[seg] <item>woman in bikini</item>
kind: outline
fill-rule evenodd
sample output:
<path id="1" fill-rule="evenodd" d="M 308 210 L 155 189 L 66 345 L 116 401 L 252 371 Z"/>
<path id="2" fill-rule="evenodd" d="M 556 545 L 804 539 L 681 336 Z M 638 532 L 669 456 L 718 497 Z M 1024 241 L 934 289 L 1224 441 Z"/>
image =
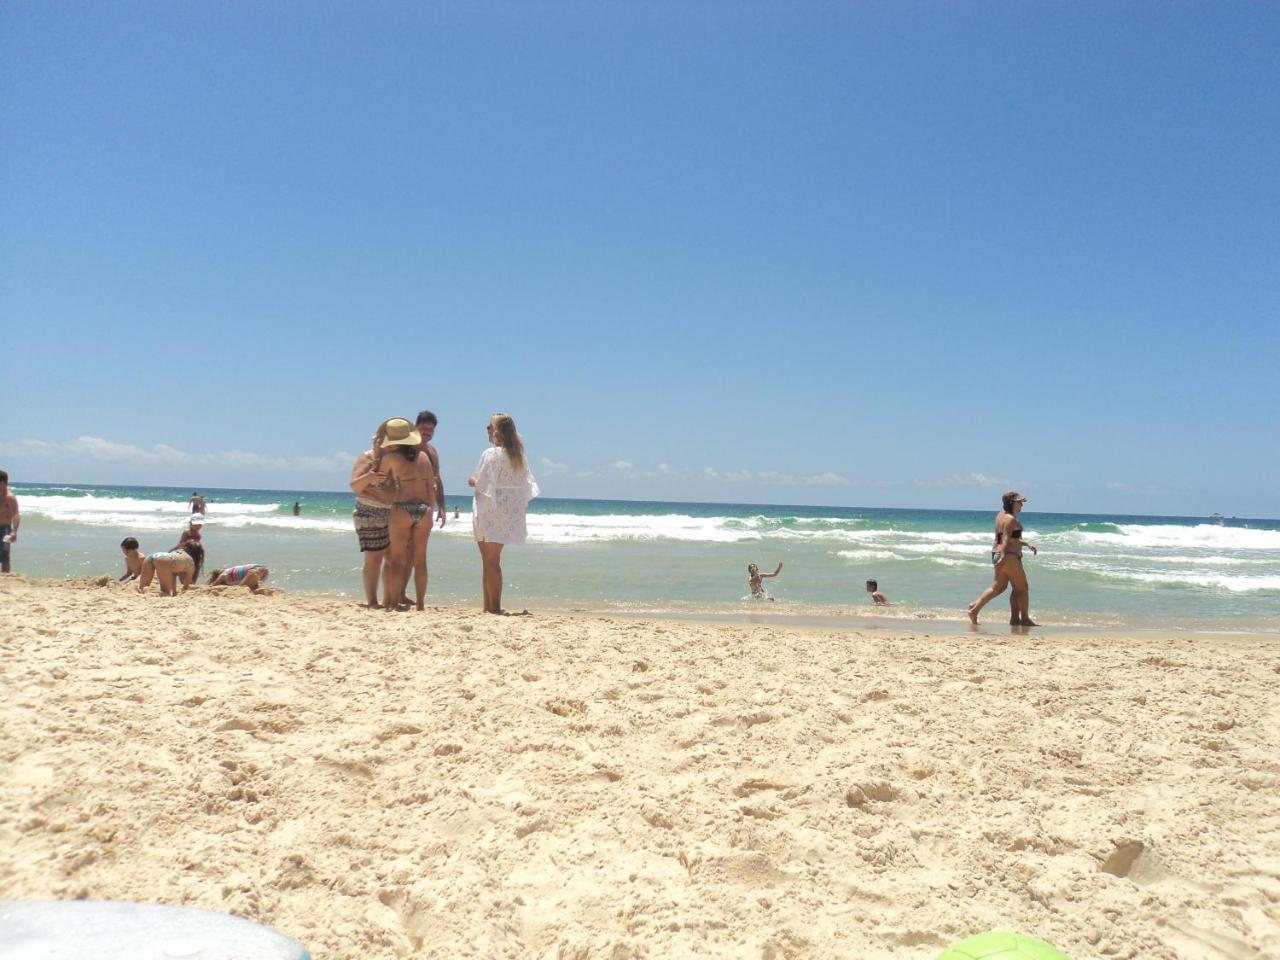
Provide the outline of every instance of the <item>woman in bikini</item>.
<path id="1" fill-rule="evenodd" d="M 422 438 L 416 427 L 406 419 L 394 418 L 384 424 L 381 466 L 394 490 L 389 526 L 389 570 L 384 586 L 384 607 L 389 610 L 407 609 L 407 603 L 393 603 L 394 599 L 404 597 L 411 563 L 414 574 L 417 610 L 423 610 L 427 584 L 426 549 L 436 498 L 435 475 L 429 456 L 418 448 Z"/>
<path id="2" fill-rule="evenodd" d="M 994 575 L 993 583 L 967 608 L 971 623 L 978 624 L 978 614 L 988 602 L 1012 585 L 1010 625 L 1036 626 L 1029 616 L 1029 588 L 1022 562 L 1022 551 L 1025 546 L 1035 554 L 1039 552 L 1035 545 L 1023 539 L 1023 529 L 1019 516 L 1027 499 L 1013 489 L 1002 496 L 1003 510 L 996 516 L 994 540 L 991 552 Z"/>
<path id="3" fill-rule="evenodd" d="M 184 592 L 198 579 L 205 553 L 199 543 L 190 540 L 180 548 L 168 552 L 148 554 L 143 562 L 138 587 L 139 592 L 145 592 L 153 578 L 159 579 L 161 596 L 175 596 L 177 583 L 181 583 Z"/>

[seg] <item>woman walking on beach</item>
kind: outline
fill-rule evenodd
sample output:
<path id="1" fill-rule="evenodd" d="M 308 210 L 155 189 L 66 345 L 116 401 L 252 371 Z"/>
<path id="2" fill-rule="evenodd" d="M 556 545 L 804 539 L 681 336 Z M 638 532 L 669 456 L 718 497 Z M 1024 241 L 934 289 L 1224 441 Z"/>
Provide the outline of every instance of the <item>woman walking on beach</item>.
<path id="1" fill-rule="evenodd" d="M 1034 544 L 1023 540 L 1023 529 L 1019 516 L 1027 499 L 1013 489 L 1002 496 L 1002 511 L 996 516 L 994 540 L 991 552 L 994 575 L 993 583 L 967 608 L 971 623 L 978 624 L 978 614 L 988 602 L 1012 585 L 1010 625 L 1036 626 L 1029 616 L 1029 588 L 1022 562 L 1022 551 L 1025 546 L 1035 554 L 1039 552 Z"/>
<path id="2" fill-rule="evenodd" d="M 474 533 L 482 560 L 484 607 L 486 613 L 503 614 L 501 604 L 503 581 L 500 563 L 503 546 L 507 544 L 523 544 L 527 539 L 526 512 L 528 502 L 539 494 L 539 488 L 526 463 L 522 440 L 510 415 L 496 412 L 488 421 L 487 431 L 491 445 L 482 455 L 475 472 L 468 480 L 474 491 L 472 515 Z"/>

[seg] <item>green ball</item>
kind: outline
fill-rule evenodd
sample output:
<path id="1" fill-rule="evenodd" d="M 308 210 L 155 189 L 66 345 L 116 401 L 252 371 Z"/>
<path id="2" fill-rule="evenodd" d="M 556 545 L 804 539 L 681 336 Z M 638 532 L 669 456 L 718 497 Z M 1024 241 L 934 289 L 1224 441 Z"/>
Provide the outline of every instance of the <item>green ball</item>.
<path id="1" fill-rule="evenodd" d="M 966 938 L 954 944 L 938 956 L 935 960 L 1071 960 L 1067 955 L 1045 942 L 1022 934 L 997 931 L 989 931 Z"/>

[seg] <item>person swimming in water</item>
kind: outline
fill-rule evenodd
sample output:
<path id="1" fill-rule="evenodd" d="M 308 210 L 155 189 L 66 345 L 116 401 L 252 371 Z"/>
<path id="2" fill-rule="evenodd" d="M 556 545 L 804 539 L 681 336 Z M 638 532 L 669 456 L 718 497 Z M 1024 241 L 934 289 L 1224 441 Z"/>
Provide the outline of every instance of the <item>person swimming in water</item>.
<path id="1" fill-rule="evenodd" d="M 784 563 L 780 562 L 772 573 L 761 573 L 755 562 L 747 566 L 749 588 L 753 599 L 763 599 L 772 601 L 774 598 L 768 595 L 764 588 L 762 579 L 776 577 L 782 569 Z"/>

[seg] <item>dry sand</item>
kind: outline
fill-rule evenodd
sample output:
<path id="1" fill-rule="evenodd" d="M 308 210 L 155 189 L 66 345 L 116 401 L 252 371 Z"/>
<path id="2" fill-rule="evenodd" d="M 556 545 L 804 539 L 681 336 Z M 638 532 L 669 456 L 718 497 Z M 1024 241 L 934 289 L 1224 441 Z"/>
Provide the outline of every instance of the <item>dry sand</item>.
<path id="1" fill-rule="evenodd" d="M 556 616 L 501 619 L 457 609 L 391 616 L 324 599 L 199 590 L 173 600 L 91 581 L 59 583 L 0 578 L 3 726 L 0 735 L 0 898 L 94 897 L 170 902 L 233 912 L 267 923 L 308 943 L 316 959 L 410 957 L 790 957 L 928 960 L 955 939 L 993 926 L 1047 938 L 1074 958 L 1280 958 L 1280 637 L 974 637 L 899 635 Z"/>

